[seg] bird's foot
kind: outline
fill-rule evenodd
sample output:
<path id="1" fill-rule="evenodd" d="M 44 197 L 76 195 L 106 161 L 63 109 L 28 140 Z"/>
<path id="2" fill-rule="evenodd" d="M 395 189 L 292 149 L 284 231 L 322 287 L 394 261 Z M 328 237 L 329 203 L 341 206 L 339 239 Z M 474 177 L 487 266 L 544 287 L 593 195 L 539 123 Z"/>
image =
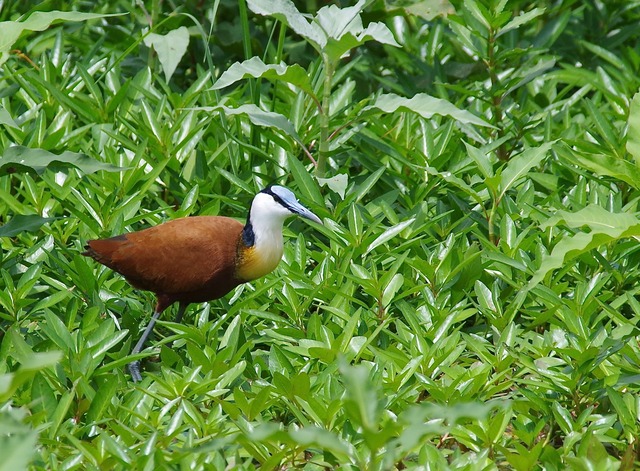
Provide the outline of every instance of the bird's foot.
<path id="1" fill-rule="evenodd" d="M 134 382 L 140 382 L 142 381 L 142 377 L 140 371 L 140 362 L 141 361 L 137 360 L 133 362 L 132 362 L 128 365 L 129 371 L 131 375 Z"/>

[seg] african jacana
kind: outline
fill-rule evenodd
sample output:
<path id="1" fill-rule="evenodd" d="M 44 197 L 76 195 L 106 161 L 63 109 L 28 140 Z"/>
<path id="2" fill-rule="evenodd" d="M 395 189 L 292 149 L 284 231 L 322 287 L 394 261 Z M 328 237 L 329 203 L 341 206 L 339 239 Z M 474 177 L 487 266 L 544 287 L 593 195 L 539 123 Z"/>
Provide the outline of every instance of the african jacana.
<path id="1" fill-rule="evenodd" d="M 83 254 L 123 275 L 130 284 L 137 288 L 150 291 L 156 294 L 157 302 L 152 318 L 132 351 L 132 355 L 140 352 L 156 321 L 162 312 L 175 302 L 180 303 L 175 321 L 179 323 L 188 304 L 208 301 L 220 298 L 241 284 L 262 277 L 275 269 L 283 256 L 283 223 L 288 217 L 296 215 L 323 224 L 318 217 L 298 202 L 294 194 L 285 187 L 274 185 L 261 190 L 253 199 L 245 226 L 234 219 L 220 216 L 200 216 L 175 219 L 154 227 L 109 238 L 88 241 Z M 134 381 L 140 381 L 139 360 L 129 364 L 129 369 Z"/>

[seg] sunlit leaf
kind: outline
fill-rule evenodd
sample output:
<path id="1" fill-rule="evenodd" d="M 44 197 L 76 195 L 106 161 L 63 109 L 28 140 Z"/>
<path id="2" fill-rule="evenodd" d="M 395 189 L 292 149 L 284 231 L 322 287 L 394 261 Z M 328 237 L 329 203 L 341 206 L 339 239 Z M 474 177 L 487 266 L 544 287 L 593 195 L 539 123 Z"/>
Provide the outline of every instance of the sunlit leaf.
<path id="1" fill-rule="evenodd" d="M 250 77 L 257 78 L 263 77 L 272 80 L 281 80 L 291 84 L 301 89 L 314 98 L 315 94 L 307 71 L 297 64 L 287 65 L 283 63 L 276 65 L 272 64 L 268 65 L 263 62 L 259 57 L 253 57 L 241 63 L 233 63 L 220 77 L 215 83 L 212 89 L 221 89 L 229 86 L 242 79 Z"/>
<path id="2" fill-rule="evenodd" d="M 344 199 L 345 194 L 348 183 L 348 176 L 345 174 L 339 174 L 329 178 L 317 178 L 318 182 L 322 186 L 327 186 L 333 191 L 340 195 L 340 197 Z"/>
<path id="3" fill-rule="evenodd" d="M 599 175 L 612 177 L 622 181 L 636 188 L 640 188 L 640 167 L 637 163 L 619 158 L 610 154 L 599 153 L 587 154 L 571 149 L 561 145 L 558 149 L 558 153 L 560 157 L 569 162 L 589 170 Z"/>
<path id="4" fill-rule="evenodd" d="M 521 13 L 510 21 L 499 30 L 497 35 L 498 37 L 509 32 L 510 31 L 530 22 L 534 19 L 545 13 L 545 8 L 533 8 L 532 10 L 525 12 Z"/>
<path id="5" fill-rule="evenodd" d="M 401 7 L 409 14 L 418 16 L 427 20 L 432 20 L 439 16 L 446 16 L 455 13 L 455 10 L 452 4 L 447 0 L 421 0 L 413 2 L 406 2 L 400 1 L 396 2 L 392 0 L 386 0 L 385 2 L 387 9 L 395 7 Z"/>
<path id="6" fill-rule="evenodd" d="M 303 14 L 299 12 L 294 3 L 290 0 L 247 0 L 247 4 L 254 13 L 266 16 L 271 16 L 285 23 L 295 32 L 306 39 L 318 49 L 323 48 L 326 43 L 326 37 L 324 33 L 318 25 L 314 23 L 310 23 Z"/>
<path id="7" fill-rule="evenodd" d="M 16 412 L 8 408 L 4 408 L 0 413 L 0 456 L 2 456 L 2 460 L 0 460 L 0 471 L 9 471 L 29 469 L 29 465 L 37 454 L 37 441 L 38 435 L 37 431 L 15 418 Z"/>
<path id="8" fill-rule="evenodd" d="M 393 94 L 383 94 L 379 96 L 374 104 L 364 108 L 363 112 L 374 108 L 381 110 L 387 113 L 393 113 L 397 111 L 408 111 L 416 113 L 427 119 L 435 115 L 449 116 L 463 123 L 474 124 L 482 126 L 492 127 L 489 123 L 469 112 L 458 108 L 448 101 L 421 93 L 410 98 L 406 98 Z"/>
<path id="9" fill-rule="evenodd" d="M 180 61 L 185 54 L 189 44 L 189 32 L 187 28 L 183 26 L 171 31 L 164 35 L 154 33 L 150 33 L 144 38 L 144 42 L 147 47 L 153 47 L 157 54 L 165 76 L 166 81 L 169 82 Z"/>
<path id="10" fill-rule="evenodd" d="M 527 149 L 517 155 L 512 157 L 506 165 L 500 175 L 499 190 L 499 197 L 502 198 L 506 191 L 512 187 L 527 173 L 534 167 L 538 165 L 547 154 L 551 147 L 552 143 L 546 143 L 538 147 Z"/>
<path id="11" fill-rule="evenodd" d="M 19 128 L 19 127 L 8 112 L 2 107 L 0 107 L 0 123 L 13 128 Z"/>
<path id="12" fill-rule="evenodd" d="M 43 149 L 28 148 L 23 146 L 13 146 L 6 149 L 0 159 L 0 176 L 13 173 L 32 172 L 39 174 L 43 173 L 47 169 L 55 171 L 64 171 L 71 167 L 76 168 L 83 173 L 90 174 L 102 170 L 112 172 L 118 172 L 126 169 L 122 167 L 117 167 L 110 164 L 97 161 L 86 155 L 78 153 L 66 151 L 60 154 L 54 154 Z"/>
<path id="13" fill-rule="evenodd" d="M 366 250 L 366 253 L 369 253 L 377 247 L 385 243 L 390 240 L 412 224 L 415 220 L 415 218 L 412 218 L 395 225 L 386 230 L 372 242 L 369 245 Z"/>
<path id="14" fill-rule="evenodd" d="M 557 214 L 541 226 L 542 230 L 560 224 L 576 229 L 587 227 L 590 232 L 579 232 L 575 235 L 562 238 L 554 247 L 551 253 L 543 259 L 539 267 L 529 282 L 528 289 L 532 288 L 543 280 L 545 276 L 554 270 L 563 266 L 568 262 L 583 253 L 609 242 L 623 238 L 640 236 L 640 220 L 631 214 L 625 213 L 612 213 L 596 205 L 590 205 L 576 213 L 572 213 L 560 210 Z"/>
<path id="15" fill-rule="evenodd" d="M 2 35 L 0 35 L 0 64 L 4 63 L 7 59 L 7 54 L 13 45 L 24 31 L 42 31 L 46 29 L 54 22 L 63 21 L 75 22 L 121 15 L 123 13 L 113 14 L 103 14 L 85 13 L 74 11 L 65 12 L 64 11 L 37 11 L 33 13 L 26 19 L 15 21 L 6 21 L 0 22 L 0 31 L 2 31 Z"/>
<path id="16" fill-rule="evenodd" d="M 254 124 L 260 126 L 278 129 L 296 141 L 300 146 L 304 145 L 293 125 L 284 115 L 276 112 L 265 111 L 253 104 L 245 104 L 235 108 L 223 106 L 213 107 L 202 107 L 194 109 L 209 111 L 220 111 L 230 116 L 237 115 L 245 115 Z"/>

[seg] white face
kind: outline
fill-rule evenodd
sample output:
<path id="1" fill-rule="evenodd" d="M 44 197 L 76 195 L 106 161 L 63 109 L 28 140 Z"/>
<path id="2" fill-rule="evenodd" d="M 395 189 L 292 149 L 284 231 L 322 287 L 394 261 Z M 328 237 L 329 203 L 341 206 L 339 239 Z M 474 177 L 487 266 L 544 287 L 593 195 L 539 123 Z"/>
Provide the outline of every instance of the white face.
<path id="1" fill-rule="evenodd" d="M 258 193 L 253 200 L 251 207 L 251 221 L 254 226 L 266 224 L 268 227 L 273 223 L 282 223 L 286 218 L 291 216 L 294 214 L 275 200 L 271 195 L 264 193 Z"/>
<path id="2" fill-rule="evenodd" d="M 259 227 L 265 230 L 269 230 L 282 227 L 284 220 L 289 217 L 295 215 L 311 220 L 317 223 L 322 224 L 321 220 L 298 201 L 293 193 L 285 187 L 275 185 L 261 192 L 255 196 L 251 206 L 250 215 L 251 222 L 254 227 L 254 231 Z"/>

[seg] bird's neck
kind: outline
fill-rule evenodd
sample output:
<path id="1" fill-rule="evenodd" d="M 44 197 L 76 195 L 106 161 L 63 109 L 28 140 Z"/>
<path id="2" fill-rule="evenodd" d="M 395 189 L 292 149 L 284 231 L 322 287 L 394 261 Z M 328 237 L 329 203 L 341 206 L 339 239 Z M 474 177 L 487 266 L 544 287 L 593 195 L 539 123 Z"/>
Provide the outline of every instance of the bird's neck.
<path id="1" fill-rule="evenodd" d="M 275 269 L 282 258 L 283 252 L 283 236 L 282 232 L 284 219 L 278 216 L 255 214 L 252 210 L 242 232 L 238 248 L 237 276 L 244 281 L 249 281 L 262 277 Z"/>

